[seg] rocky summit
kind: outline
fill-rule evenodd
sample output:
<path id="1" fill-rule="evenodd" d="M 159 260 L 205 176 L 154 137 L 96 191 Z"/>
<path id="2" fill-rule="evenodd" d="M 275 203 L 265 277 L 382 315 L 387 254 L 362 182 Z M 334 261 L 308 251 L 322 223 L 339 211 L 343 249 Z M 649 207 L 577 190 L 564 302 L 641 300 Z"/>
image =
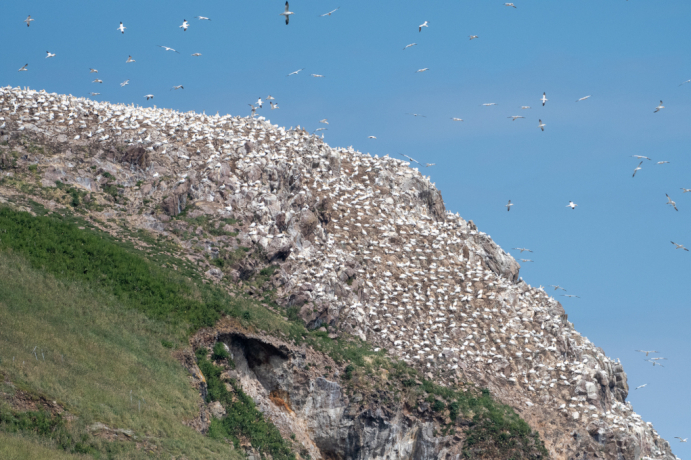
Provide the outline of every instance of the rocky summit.
<path id="1" fill-rule="evenodd" d="M 364 361 L 384 360 L 417 372 L 409 381 L 393 385 L 393 368 L 377 370 L 368 378 L 345 360 L 281 334 L 248 327 L 228 316 L 190 336 L 188 349 L 210 349 L 221 342 L 229 356 L 222 375 L 227 391 L 246 393 L 286 439 L 292 435 L 301 459 L 414 459 L 525 458 L 636 460 L 645 458 L 675 460 L 669 445 L 626 401 L 629 389 L 623 366 L 575 330 L 562 306 L 545 289 L 528 285 L 519 276 L 520 265 L 472 222 L 446 210 L 441 193 L 428 178 L 404 161 L 328 146 L 323 139 L 300 128 L 284 129 L 261 117 L 234 117 L 105 103 L 42 91 L 7 87 L 0 90 L 0 203 L 32 212 L 31 201 L 55 213 L 78 208 L 85 219 L 114 236 L 125 227 L 174 242 L 181 255 L 201 270 L 205 282 L 264 302 L 264 307 L 284 318 L 299 322 L 331 343 L 364 343 L 372 352 Z M 452 392 L 485 395 L 510 408 L 537 436 L 521 452 L 503 449 L 500 441 L 472 438 L 478 409 L 460 412 L 452 407 Z M 210 379 L 192 353 L 184 351 L 180 358 L 200 392 L 200 414 L 189 424 L 205 434 L 213 420 L 228 417 L 220 401 L 203 401 Z M 431 399 L 403 396 L 406 387 L 438 388 Z M 257 446 L 246 446 L 248 457 L 260 458 Z M 265 282 L 253 282 L 261 272 Z"/>

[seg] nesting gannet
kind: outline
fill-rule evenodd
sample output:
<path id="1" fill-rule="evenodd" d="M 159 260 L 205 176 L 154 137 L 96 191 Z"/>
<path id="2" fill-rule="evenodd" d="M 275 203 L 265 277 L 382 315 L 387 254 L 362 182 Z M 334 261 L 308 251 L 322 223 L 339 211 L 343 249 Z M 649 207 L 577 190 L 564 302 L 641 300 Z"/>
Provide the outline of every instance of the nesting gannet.
<path id="1" fill-rule="evenodd" d="M 643 163 L 643 161 L 641 161 L 637 167 L 635 169 L 633 173 L 632 178 L 636 176 L 637 171 L 642 169 L 641 166 Z"/>
<path id="2" fill-rule="evenodd" d="M 518 250 L 521 252 L 519 253 L 528 252 L 532 253 L 533 251 L 529 249 L 525 248 L 513 248 L 511 249 Z"/>
<path id="3" fill-rule="evenodd" d="M 642 350 L 635 350 L 636 352 L 640 352 L 645 353 L 646 357 L 651 353 L 659 353 L 659 352 L 654 350 L 650 351 Z"/>
<path id="4" fill-rule="evenodd" d="M 120 83 L 120 86 L 123 87 L 129 84 L 129 79 L 127 80 L 123 81 L 125 82 Z"/>
<path id="5" fill-rule="evenodd" d="M 172 48 L 166 46 L 160 45 L 156 45 L 159 47 L 165 48 L 163 49 L 166 51 L 171 51 L 175 52 L 179 54 L 179 52 Z"/>
<path id="6" fill-rule="evenodd" d="M 676 206 L 676 203 L 670 198 L 668 194 L 666 194 L 668 200 L 666 204 L 671 205 L 677 212 L 678 210 Z"/>
<path id="7" fill-rule="evenodd" d="M 29 16 L 22 22 L 24 22 L 28 25 L 26 26 L 29 27 L 31 22 L 35 20 L 31 18 L 31 15 L 27 15 Z"/>
<path id="8" fill-rule="evenodd" d="M 685 248 L 683 245 L 675 243 L 673 241 L 671 242 L 674 246 L 675 244 L 675 249 L 682 249 L 686 251 L 689 251 L 689 249 Z M 646 355 L 647 357 L 647 354 Z"/>
<path id="9" fill-rule="evenodd" d="M 182 85 L 176 85 L 178 86 L 174 86 L 170 89 L 173 90 L 184 89 L 184 86 Z"/>
<path id="10" fill-rule="evenodd" d="M 470 35 L 469 38 L 470 36 L 470 40 L 472 40 L 480 37 L 476 35 Z"/>
<path id="11" fill-rule="evenodd" d="M 123 22 L 120 22 L 119 28 L 115 29 L 121 31 L 122 34 L 124 34 L 124 30 L 127 28 L 123 25 Z"/>
<path id="12" fill-rule="evenodd" d="M 45 52 L 47 53 L 46 58 L 51 58 L 56 56 L 56 54 L 54 53 L 50 53 L 49 51 Z"/>
<path id="13" fill-rule="evenodd" d="M 576 102 L 579 102 L 587 99 L 591 97 L 590 95 L 583 97 L 577 100 Z"/>
<path id="14" fill-rule="evenodd" d="M 504 6 L 510 7 L 517 8 L 514 4 L 515 3 L 504 3 Z"/>
<path id="15" fill-rule="evenodd" d="M 289 19 L 290 15 L 293 15 L 294 13 L 289 11 L 289 4 L 287 0 L 285 4 L 285 8 L 284 12 L 279 14 L 280 15 L 285 16 L 285 22 L 287 26 L 289 23 Z"/>
<path id="16" fill-rule="evenodd" d="M 406 45 L 403 50 L 404 50 L 410 47 L 415 46 L 418 44 L 416 43 L 413 43 Z"/>
<path id="17" fill-rule="evenodd" d="M 540 99 L 542 103 L 543 108 L 544 107 L 546 102 L 549 100 L 546 97 L 546 92 L 543 92 L 543 95 L 541 99 Z"/>
<path id="18" fill-rule="evenodd" d="M 18 71 L 22 72 L 20 71 L 28 71 L 27 66 L 28 68 L 28 63 L 27 63 L 18 70 Z"/>
<path id="19" fill-rule="evenodd" d="M 647 385 L 648 384 L 645 384 L 641 385 L 637 387 L 635 387 L 635 390 L 646 387 Z"/>
<path id="20" fill-rule="evenodd" d="M 154 98 L 154 95 L 150 94 L 143 96 L 148 100 Z"/>
<path id="21" fill-rule="evenodd" d="M 649 157 L 640 155 L 632 155 L 632 157 L 639 159 L 643 159 L 652 160 Z"/>
<path id="22" fill-rule="evenodd" d="M 183 19 L 183 21 L 182 25 L 179 26 L 179 28 L 183 28 L 183 31 L 186 31 L 189 26 L 189 23 L 185 20 L 187 19 Z"/>
<path id="23" fill-rule="evenodd" d="M 539 121 L 539 127 L 544 133 L 544 127 L 546 126 L 541 120 L 540 118 Z"/>
<path id="24" fill-rule="evenodd" d="M 555 292 L 557 290 L 562 290 L 566 292 L 566 291 L 567 290 L 562 287 L 558 285 L 551 285 L 549 286 L 554 287 Z"/>
<path id="25" fill-rule="evenodd" d="M 460 118 L 452 117 L 451 119 L 454 121 L 464 121 L 464 120 Z"/>
<path id="26" fill-rule="evenodd" d="M 103 81 L 97 78 L 93 81 L 91 82 L 95 83 L 103 83 Z"/>
<path id="27" fill-rule="evenodd" d="M 429 21 L 424 21 L 424 23 L 420 25 L 419 26 L 419 31 L 420 33 L 423 27 L 427 28 L 429 27 L 428 22 Z"/>
<path id="28" fill-rule="evenodd" d="M 196 16 L 195 18 L 199 19 L 200 20 L 209 20 L 210 22 L 210 18 L 202 16 Z"/>
<path id="29" fill-rule="evenodd" d="M 512 200 L 509 200 L 507 205 L 504 206 L 507 208 L 507 211 L 510 211 L 511 208 L 514 204 L 510 201 Z"/>
<path id="30" fill-rule="evenodd" d="M 573 202 L 574 201 L 569 201 L 569 204 L 565 206 L 568 207 L 572 208 L 570 209 L 575 209 L 575 207 L 579 206 Z"/>
<path id="31" fill-rule="evenodd" d="M 684 438 L 678 437 L 675 436 L 674 438 L 679 440 L 680 442 L 685 443 L 687 442 L 688 438 Z"/>
<path id="32" fill-rule="evenodd" d="M 287 76 L 290 76 L 298 74 L 301 71 L 305 69 L 303 68 L 298 70 L 297 70 L 288 74 Z"/>
<path id="33" fill-rule="evenodd" d="M 333 13 L 337 11 L 337 10 L 341 8 L 339 7 L 335 9 L 327 13 L 325 13 L 318 16 L 320 17 L 331 16 L 332 14 Z"/>
<path id="34" fill-rule="evenodd" d="M 126 63 L 137 62 L 130 56 L 132 55 L 129 55 L 127 60 Z"/>
<path id="35" fill-rule="evenodd" d="M 428 68 L 421 68 L 423 69 L 419 69 L 415 72 L 418 73 L 424 72 L 430 69 Z"/>
<path id="36" fill-rule="evenodd" d="M 663 102 L 661 99 L 660 103 L 655 109 L 654 113 L 656 113 L 660 111 L 660 110 L 666 108 L 663 106 Z"/>
<path id="37" fill-rule="evenodd" d="M 202 56 L 202 54 L 200 53 L 194 53 L 190 56 L 196 56 L 194 57 Z"/>
<path id="38" fill-rule="evenodd" d="M 514 121 L 517 119 L 526 118 L 523 116 L 510 116 L 506 118 L 511 118 L 513 122 Z"/>

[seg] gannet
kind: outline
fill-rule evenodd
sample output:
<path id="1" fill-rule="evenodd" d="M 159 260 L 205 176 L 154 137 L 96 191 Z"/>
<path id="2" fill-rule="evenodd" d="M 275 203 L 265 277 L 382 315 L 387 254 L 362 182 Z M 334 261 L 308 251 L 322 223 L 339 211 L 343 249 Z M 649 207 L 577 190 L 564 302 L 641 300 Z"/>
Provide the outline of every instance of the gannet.
<path id="1" fill-rule="evenodd" d="M 659 352 L 654 350 L 650 351 L 642 350 L 634 350 L 637 352 L 641 352 L 646 354 L 646 358 L 650 353 L 659 353 Z"/>
<path id="2" fill-rule="evenodd" d="M 279 14 L 285 16 L 285 22 L 287 26 L 289 23 L 289 19 L 290 15 L 293 15 L 294 13 L 289 11 L 289 4 L 287 0 L 285 4 L 285 9 L 283 13 Z"/>
<path id="3" fill-rule="evenodd" d="M 553 286 L 555 291 L 560 289 L 561 290 L 562 290 L 566 292 L 566 291 L 567 290 L 562 287 L 558 285 L 550 285 L 552 288 Z"/>
<path id="4" fill-rule="evenodd" d="M 688 252 L 690 250 L 686 248 L 683 245 L 675 243 L 673 241 L 671 242 L 674 246 L 675 244 L 675 249 L 682 249 Z M 647 357 L 647 354 L 646 355 Z"/>
<path id="5" fill-rule="evenodd" d="M 573 295 L 560 295 L 562 296 L 572 298 L 580 298 L 579 296 Z"/>
<path id="6" fill-rule="evenodd" d="M 429 167 L 437 165 L 434 163 L 427 163 L 426 162 L 425 167 Z"/>
<path id="7" fill-rule="evenodd" d="M 572 208 L 570 209 L 575 209 L 575 207 L 579 206 L 573 202 L 574 201 L 569 201 L 569 204 L 565 206 L 568 207 Z"/>
<path id="8" fill-rule="evenodd" d="M 691 189 L 683 188 L 682 186 L 681 190 L 682 188 L 683 193 L 691 192 Z"/>
<path id="9" fill-rule="evenodd" d="M 116 30 L 122 31 L 121 32 L 123 35 L 126 28 L 121 21 L 119 26 Z"/>
<path id="10" fill-rule="evenodd" d="M 18 70 L 18 71 L 22 72 L 20 71 L 28 71 L 27 67 L 28 65 L 28 63 L 27 63 Z"/>
<path id="11" fill-rule="evenodd" d="M 504 206 L 507 207 L 507 211 L 510 211 L 511 208 L 514 204 L 510 201 L 512 200 L 509 200 L 507 205 Z"/>
<path id="12" fill-rule="evenodd" d="M 424 72 L 430 69 L 428 68 L 421 68 L 423 69 L 419 69 L 415 72 L 418 73 Z"/>
<path id="13" fill-rule="evenodd" d="M 459 118 L 452 117 L 451 119 L 454 121 L 464 121 L 463 119 Z"/>
<path id="14" fill-rule="evenodd" d="M 93 81 L 91 82 L 98 83 L 103 83 L 103 81 L 97 78 Z"/>
<path id="15" fill-rule="evenodd" d="M 660 103 L 655 109 L 654 113 L 656 113 L 660 111 L 660 110 L 666 108 L 663 106 L 663 102 L 661 99 Z"/>
<path id="16" fill-rule="evenodd" d="M 533 260 L 527 259 L 519 259 L 520 261 L 525 263 L 530 262 L 534 262 Z"/>
<path id="17" fill-rule="evenodd" d="M 194 57 L 201 56 L 203 55 L 200 53 L 194 53 L 190 56 L 196 56 Z"/>
<path id="18" fill-rule="evenodd" d="M 524 118 L 526 117 L 523 116 L 510 116 L 506 118 L 511 118 L 513 122 L 514 121 L 517 119 Z"/>
<path id="19" fill-rule="evenodd" d="M 641 385 L 637 387 L 635 387 L 635 390 L 646 387 L 647 385 L 648 384 L 645 384 Z"/>
<path id="20" fill-rule="evenodd" d="M 133 59 L 132 59 L 131 55 L 129 55 L 127 60 L 126 63 L 137 62 Z"/>
<path id="21" fill-rule="evenodd" d="M 413 43 L 406 45 L 403 50 L 404 50 L 410 47 L 415 46 L 418 44 L 416 43 Z"/>
<path id="22" fill-rule="evenodd" d="M 311 74 L 312 77 L 320 78 L 324 78 L 324 76 L 319 74 Z"/>
<path id="23" fill-rule="evenodd" d="M 98 70 L 91 68 L 90 69 L 90 73 L 98 73 Z"/>
<path id="24" fill-rule="evenodd" d="M 505 3 L 504 6 L 510 7 L 517 8 L 514 4 L 515 3 Z"/>
<path id="25" fill-rule="evenodd" d="M 129 84 L 129 79 L 127 80 L 123 81 L 125 82 L 120 83 L 120 86 L 123 87 Z"/>
<path id="26" fill-rule="evenodd" d="M 178 86 L 173 86 L 171 89 L 171 90 L 184 89 L 184 86 L 182 85 L 176 85 Z"/>
<path id="27" fill-rule="evenodd" d="M 200 20 L 209 20 L 210 22 L 210 18 L 202 16 L 196 16 L 195 18 L 199 19 Z"/>
<path id="28" fill-rule="evenodd" d="M 591 97 L 590 95 L 583 97 L 577 100 L 576 102 L 579 102 L 587 99 Z"/>
<path id="29" fill-rule="evenodd" d="M 35 20 L 31 18 L 31 15 L 27 15 L 29 16 L 22 22 L 24 22 L 28 25 L 26 26 L 29 27 L 31 22 Z"/>
<path id="30" fill-rule="evenodd" d="M 637 167 L 635 169 L 633 173 L 632 178 L 635 177 L 637 171 L 642 169 L 641 166 L 643 163 L 643 161 L 641 161 Z"/>
<path id="31" fill-rule="evenodd" d="M 677 212 L 678 210 L 676 206 L 676 203 L 670 198 L 668 194 L 666 194 L 667 198 L 668 198 L 668 202 L 665 204 L 671 205 Z"/>
<path id="32" fill-rule="evenodd" d="M 154 98 L 154 95 L 150 94 L 143 96 L 148 100 Z"/>
<path id="33" fill-rule="evenodd" d="M 518 250 L 522 253 L 524 252 L 528 252 L 532 253 L 533 251 L 529 249 L 525 248 L 513 248 L 511 249 Z"/>
<path id="34" fill-rule="evenodd" d="M 377 139 L 376 136 L 368 136 L 369 139 Z"/>
<path id="35" fill-rule="evenodd" d="M 339 7 L 327 13 L 319 15 L 319 17 L 332 16 L 330 15 L 339 9 L 341 8 Z"/>
<path id="36" fill-rule="evenodd" d="M 680 442 L 685 443 L 687 442 L 688 438 L 684 438 L 682 439 L 681 437 L 677 437 L 675 436 L 674 438 L 679 440 Z"/>
<path id="37" fill-rule="evenodd" d="M 423 27 L 427 28 L 429 27 L 428 25 L 428 21 L 425 21 L 423 24 L 419 25 L 419 31 L 420 33 Z"/>
<path id="38" fill-rule="evenodd" d="M 319 123 L 327 124 L 327 125 L 329 124 L 328 119 L 325 118 L 325 119 L 320 120 Z"/>
<path id="39" fill-rule="evenodd" d="M 183 28 L 183 31 L 186 31 L 189 26 L 189 23 L 185 20 L 187 19 L 183 19 L 183 21 L 182 25 L 179 26 L 179 28 Z"/>
<path id="40" fill-rule="evenodd" d="M 521 106 L 521 109 L 531 109 L 531 107 L 529 106 Z"/>
<path id="41" fill-rule="evenodd" d="M 279 108 L 278 104 L 274 104 L 272 100 L 271 102 L 270 100 L 271 110 L 279 109 Z"/>
<path id="42" fill-rule="evenodd" d="M 472 40 L 480 37 L 476 35 L 470 35 L 469 38 L 470 36 L 470 40 Z"/>
<path id="43" fill-rule="evenodd" d="M 643 159 L 652 160 L 649 157 L 640 155 L 632 155 L 632 157 L 639 159 Z"/>
<path id="44" fill-rule="evenodd" d="M 53 53 L 50 53 L 49 51 L 45 52 L 47 53 L 46 58 L 56 57 L 55 56 L 57 55 Z"/>
<path id="45" fill-rule="evenodd" d="M 166 51 L 171 51 L 175 52 L 179 54 L 179 52 L 172 48 L 166 46 L 160 45 L 156 45 L 159 47 L 165 48 L 163 49 Z"/>
<path id="46" fill-rule="evenodd" d="M 540 118 L 539 121 L 539 127 L 544 133 L 544 127 L 546 126 L 541 120 Z"/>
<path id="47" fill-rule="evenodd" d="M 671 162 L 668 161 L 660 161 L 655 164 L 666 164 Z"/>
<path id="48" fill-rule="evenodd" d="M 541 99 L 542 103 L 543 108 L 544 107 L 546 102 L 549 100 L 546 97 L 546 92 L 543 92 L 543 95 Z"/>
<path id="49" fill-rule="evenodd" d="M 300 69 L 296 71 L 290 73 L 286 76 L 290 76 L 298 74 L 301 71 L 305 69 L 303 68 L 301 69 Z"/>

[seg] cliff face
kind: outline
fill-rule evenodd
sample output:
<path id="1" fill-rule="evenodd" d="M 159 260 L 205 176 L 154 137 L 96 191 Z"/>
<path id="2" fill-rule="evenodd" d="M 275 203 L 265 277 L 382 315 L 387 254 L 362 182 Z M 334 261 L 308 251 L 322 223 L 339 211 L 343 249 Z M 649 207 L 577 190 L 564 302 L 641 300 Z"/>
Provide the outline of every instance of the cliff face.
<path id="1" fill-rule="evenodd" d="M 241 283 L 267 265 L 277 267 L 269 281 L 277 302 L 291 314 L 299 316 L 312 330 L 321 328 L 332 337 L 354 335 L 415 368 L 428 379 L 444 387 L 457 387 L 471 381 L 515 409 L 540 435 L 553 459 L 675 459 L 668 444 L 626 402 L 628 387 L 623 367 L 573 329 L 561 305 L 543 289 L 529 286 L 519 278 L 519 264 L 471 222 L 446 211 L 440 193 L 429 180 L 405 162 L 330 146 L 304 130 L 279 128 L 262 119 L 214 116 L 108 104 L 41 92 L 7 88 L 0 90 L 0 164 L 4 181 L 0 186 L 0 201 L 18 192 L 20 182 L 30 179 L 41 187 L 28 192 L 49 208 L 69 206 L 69 197 L 88 203 L 91 217 L 160 233 L 187 248 L 190 258 L 208 264 L 207 279 L 219 283 Z M 193 345 L 211 346 L 217 339 L 227 345 L 237 366 L 229 371 L 284 433 L 294 432 L 313 458 L 408 459 L 464 458 L 464 435 L 445 436 L 438 432 L 439 420 L 424 410 L 412 414 L 404 403 L 387 403 L 365 394 L 347 394 L 335 373 L 332 380 L 304 369 L 305 362 L 320 362 L 320 369 L 339 367 L 325 356 L 306 358 L 311 351 L 288 342 L 225 324 L 195 336 Z M 262 261 L 237 256 L 248 247 L 263 253 Z M 264 295 L 256 286 L 246 285 L 249 294 Z M 57 187 L 70 195 L 52 193 Z"/>

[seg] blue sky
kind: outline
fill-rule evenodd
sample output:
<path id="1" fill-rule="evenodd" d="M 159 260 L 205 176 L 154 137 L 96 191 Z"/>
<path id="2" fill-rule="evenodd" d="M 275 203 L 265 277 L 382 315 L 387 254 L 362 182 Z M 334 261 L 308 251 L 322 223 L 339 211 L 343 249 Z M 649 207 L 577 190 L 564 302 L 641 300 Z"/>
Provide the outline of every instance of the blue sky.
<path id="1" fill-rule="evenodd" d="M 517 9 L 504 7 L 502 1 L 471 0 L 438 2 L 335 0 L 292 1 L 290 26 L 282 21 L 283 1 L 128 2 L 36 1 L 3 4 L 2 50 L 0 85 L 18 85 L 81 96 L 100 91 L 96 99 L 222 114 L 249 115 L 249 104 L 271 93 L 281 109 L 257 112 L 279 125 L 317 128 L 322 117 L 330 120 L 324 139 L 332 146 L 348 146 L 382 156 L 403 154 L 438 165 L 425 170 L 442 192 L 448 208 L 473 221 L 505 249 L 522 246 L 532 249 L 534 263 L 523 264 L 522 277 L 532 285 L 560 284 L 581 299 L 559 298 L 579 331 L 625 365 L 631 388 L 647 382 L 648 386 L 629 395 L 635 409 L 671 442 L 677 456 L 689 455 L 691 449 L 672 438 L 691 436 L 688 395 L 691 303 L 688 293 L 691 253 L 673 249 L 671 240 L 691 247 L 691 193 L 682 194 L 681 187 L 691 188 L 690 160 L 691 84 L 678 85 L 691 77 L 689 54 L 691 2 L 630 0 L 564 2 L 516 0 Z M 653 368 L 634 349 L 660 349 L 666 368 Z M 636 154 L 652 157 L 632 180 Z M 98 69 L 103 84 L 91 83 L 90 67 Z M 677 202 L 679 213 L 665 205 L 667 192 Z M 29 29 L 22 22 L 29 13 L 35 20 Z M 543 109 L 539 101 L 544 90 L 550 100 Z M 508 214 L 503 206 L 510 198 L 516 204 Z M 184 18 L 191 23 L 186 33 L 178 27 Z M 418 33 L 417 25 L 429 20 L 430 27 Z M 565 207 L 570 199 L 580 205 L 573 211 Z M 174 47 L 180 54 L 165 51 L 155 45 Z M 330 18 L 317 16 L 341 6 Z M 123 36 L 116 29 L 122 20 L 127 28 Z M 538 129 L 538 118 L 546 122 L 545 133 Z M 666 109 L 652 113 L 661 99 Z M 171 91 L 173 85 L 184 85 L 185 90 Z M 143 96 L 150 93 L 156 97 L 148 103 Z M 16 72 L 28 62 L 29 72 Z M 522 115 L 527 118 L 511 121 L 511 115 Z M 298 76 L 285 75 L 305 67 Z M 192 19 L 201 14 L 212 21 Z M 137 63 L 124 63 L 131 54 Z M 46 50 L 57 55 L 45 60 Z"/>

